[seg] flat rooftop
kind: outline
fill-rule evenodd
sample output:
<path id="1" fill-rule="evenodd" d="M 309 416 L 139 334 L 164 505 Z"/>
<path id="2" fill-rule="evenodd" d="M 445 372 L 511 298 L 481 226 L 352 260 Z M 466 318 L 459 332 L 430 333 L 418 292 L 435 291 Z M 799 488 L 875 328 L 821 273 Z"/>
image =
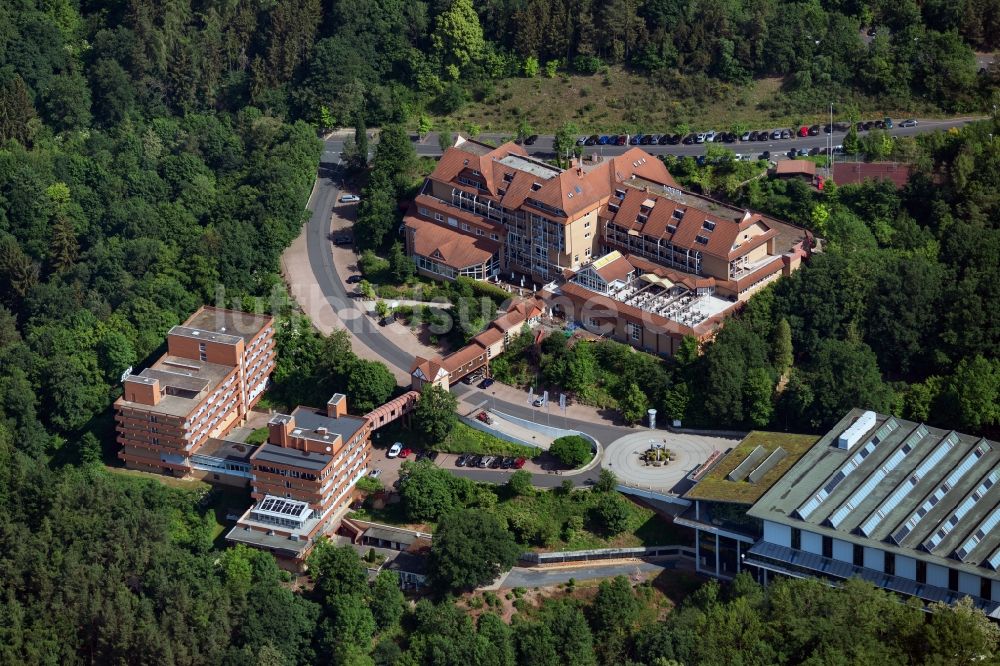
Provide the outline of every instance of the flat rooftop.
<path id="1" fill-rule="evenodd" d="M 860 545 L 877 548 L 982 576 L 997 577 L 1000 559 L 1000 445 L 981 438 L 855 409 L 812 446 L 747 512 L 751 516 L 788 525 Z M 840 449 L 837 441 L 857 421 L 855 445 Z"/>
<path id="2" fill-rule="evenodd" d="M 273 530 L 275 526 L 254 521 L 242 521 L 232 528 L 226 536 L 227 541 L 231 541 L 269 550 L 276 550 L 280 555 L 299 559 L 310 545 L 310 541 L 306 538 L 294 541 L 286 537 L 275 534 L 268 534 L 266 530 Z M 257 529 L 248 529 L 246 523 L 252 523 Z"/>
<path id="3" fill-rule="evenodd" d="M 755 502 L 819 440 L 818 436 L 774 432 L 752 431 L 735 447 L 724 456 L 684 495 L 685 499 L 714 501 L 749 505 Z M 747 477 L 780 447 L 787 454 L 761 475 L 752 482 Z M 739 482 L 727 479 L 754 451 L 758 451 L 747 465 L 748 469 Z"/>
<path id="4" fill-rule="evenodd" d="M 219 342 L 233 344 L 235 340 L 241 338 L 248 342 L 256 336 L 263 329 L 270 324 L 272 318 L 267 315 L 210 307 L 204 307 L 195 313 L 182 325 L 171 328 L 171 334 L 180 335 L 187 337 L 200 337 Z"/>
<path id="5" fill-rule="evenodd" d="M 199 455 L 221 459 L 232 462 L 236 462 L 247 463 L 257 447 L 256 446 L 225 439 L 209 438 L 206 443 L 197 450 L 197 455 Z"/>
<path id="6" fill-rule="evenodd" d="M 330 443 L 336 440 L 335 435 L 340 435 L 345 443 L 355 436 L 365 425 L 367 421 L 361 417 L 347 415 L 336 418 L 327 416 L 326 411 L 304 406 L 299 406 L 291 413 L 295 420 L 294 436 L 303 438 L 322 443 Z M 321 434 L 316 431 L 320 428 L 326 428 L 327 434 Z"/>
<path id="7" fill-rule="evenodd" d="M 266 442 L 258 448 L 253 457 L 254 462 L 271 463 L 315 471 L 323 470 L 332 459 L 332 455 L 321 453 L 313 453 L 275 445 Z"/>
<path id="8" fill-rule="evenodd" d="M 179 417 L 185 417 L 233 371 L 234 367 L 170 355 L 164 355 L 151 367 L 145 369 L 137 375 L 131 376 L 130 380 L 148 384 L 155 380 L 159 381 L 160 387 L 164 392 L 156 406 L 126 400 L 123 395 L 116 404 L 144 411 Z"/>
<path id="9" fill-rule="evenodd" d="M 500 163 L 514 169 L 525 172 L 537 177 L 547 180 L 558 176 L 562 170 L 541 161 L 519 155 L 508 155 L 498 160 Z"/>

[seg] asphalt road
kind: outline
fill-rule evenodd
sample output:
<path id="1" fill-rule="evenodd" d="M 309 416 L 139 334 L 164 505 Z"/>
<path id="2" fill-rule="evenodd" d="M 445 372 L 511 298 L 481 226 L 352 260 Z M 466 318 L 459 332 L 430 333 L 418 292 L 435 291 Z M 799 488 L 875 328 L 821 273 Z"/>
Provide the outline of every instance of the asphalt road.
<path id="1" fill-rule="evenodd" d="M 332 258 L 329 239 L 330 223 L 329 211 L 333 209 L 340 192 L 337 183 L 338 141 L 328 140 L 324 155 L 322 173 L 319 177 L 314 197 L 311 201 L 311 212 L 307 232 L 308 257 L 312 272 L 321 291 L 351 333 L 364 341 L 366 345 L 387 363 L 408 373 L 413 361 L 413 356 L 393 343 L 368 316 L 364 315 L 348 295 Z M 473 403 L 491 400 L 491 407 L 508 414 L 526 419 L 545 419 L 545 413 L 527 404 L 517 404 L 497 399 L 477 387 L 460 383 L 452 389 L 456 395 Z M 628 427 L 592 423 L 564 418 L 553 414 L 550 423 L 554 426 L 584 431 L 606 444 L 634 430 Z M 504 476 L 503 472 L 462 470 L 463 475 L 482 480 L 495 480 Z M 564 477 L 556 475 L 540 475 L 539 478 L 553 486 L 559 485 Z M 575 476 L 573 480 L 580 482 L 587 477 Z"/>
<path id="2" fill-rule="evenodd" d="M 708 146 L 722 146 L 739 154 L 757 155 L 766 150 L 771 152 L 773 159 L 780 159 L 791 149 L 810 149 L 814 147 L 822 148 L 826 146 L 829 135 L 822 133 L 818 136 L 764 141 L 683 145 L 659 145 L 637 146 L 654 155 L 666 154 L 678 156 L 695 156 L 705 154 Z M 895 119 L 897 126 L 887 132 L 894 136 L 913 136 L 923 133 L 963 126 L 978 119 L 969 117 L 938 120 L 919 120 L 918 126 L 902 128 L 897 125 L 903 118 Z M 417 154 L 421 156 L 439 156 L 441 152 L 437 133 L 430 133 L 421 140 L 414 143 Z M 554 156 L 552 136 L 540 136 L 533 145 L 523 147 L 532 155 L 545 158 Z M 583 146 L 585 155 L 597 154 L 611 156 L 621 154 L 633 146 L 595 146 Z M 334 137 L 327 141 L 323 162 L 335 162 L 343 148 L 343 137 Z M 498 144 L 510 135 L 495 133 L 484 133 L 478 138 L 490 143 Z M 842 144 L 846 132 L 833 132 L 833 145 Z M 656 128 L 649 128 L 649 133 L 657 133 Z M 776 127 L 759 127 L 771 131 Z"/>

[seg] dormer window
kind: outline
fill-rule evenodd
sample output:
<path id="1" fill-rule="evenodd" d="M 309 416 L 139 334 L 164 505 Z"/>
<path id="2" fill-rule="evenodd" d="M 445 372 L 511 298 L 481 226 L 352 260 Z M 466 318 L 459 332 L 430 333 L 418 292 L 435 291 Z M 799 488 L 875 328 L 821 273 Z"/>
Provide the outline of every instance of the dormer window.
<path id="1" fill-rule="evenodd" d="M 716 227 L 716 222 L 709 220 L 705 220 L 702 225 L 702 229 L 703 229 L 709 232 L 713 231 Z"/>
<path id="2" fill-rule="evenodd" d="M 513 173 L 505 173 L 503 176 L 503 180 L 507 182 L 512 182 L 514 175 Z"/>
<path id="3" fill-rule="evenodd" d="M 672 214 L 672 217 L 678 221 L 682 219 L 685 213 L 685 211 L 679 209 L 675 209 Z"/>
<path id="4" fill-rule="evenodd" d="M 625 195 L 625 191 L 621 189 L 616 189 L 615 192 L 615 196 L 620 199 L 624 199 Z"/>
<path id="5" fill-rule="evenodd" d="M 696 236 L 695 241 L 700 244 L 706 245 L 709 243 L 709 239 L 705 236 L 701 235 L 697 235 L 699 236 Z"/>
<path id="6" fill-rule="evenodd" d="M 533 191 L 537 191 L 541 189 L 542 185 L 536 182 L 533 182 L 531 186 L 531 190 Z"/>
<path id="7" fill-rule="evenodd" d="M 637 217 L 637 222 L 640 224 L 645 224 L 648 220 L 648 216 L 643 214 L 639 214 Z"/>
<path id="8" fill-rule="evenodd" d="M 677 226 L 672 224 L 668 224 L 666 228 L 668 232 L 672 234 L 676 232 L 677 228 Z"/>
<path id="9" fill-rule="evenodd" d="M 619 209 L 619 205 L 610 203 L 609 202 L 608 207 L 609 212 L 613 213 L 617 213 Z"/>

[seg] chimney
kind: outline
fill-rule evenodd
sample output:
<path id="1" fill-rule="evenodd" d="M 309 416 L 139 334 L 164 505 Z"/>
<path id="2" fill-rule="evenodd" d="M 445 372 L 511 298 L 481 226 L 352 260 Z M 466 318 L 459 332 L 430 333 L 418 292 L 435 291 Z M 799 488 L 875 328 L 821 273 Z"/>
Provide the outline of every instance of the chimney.
<path id="1" fill-rule="evenodd" d="M 272 444 L 279 446 L 286 447 L 290 446 L 291 433 L 295 425 L 295 421 L 293 416 L 281 414 L 275 414 L 268 423 L 268 441 Z"/>
<path id="2" fill-rule="evenodd" d="M 330 399 L 327 404 L 327 416 L 331 418 L 339 418 L 347 415 L 347 408 L 346 395 L 339 393 L 335 393 Z"/>

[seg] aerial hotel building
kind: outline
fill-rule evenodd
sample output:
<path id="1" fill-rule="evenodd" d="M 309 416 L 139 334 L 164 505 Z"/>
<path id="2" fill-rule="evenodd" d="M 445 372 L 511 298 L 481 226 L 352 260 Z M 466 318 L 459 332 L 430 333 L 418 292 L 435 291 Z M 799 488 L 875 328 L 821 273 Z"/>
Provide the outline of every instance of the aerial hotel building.
<path id="1" fill-rule="evenodd" d="M 204 306 L 181 325 L 171 328 L 167 336 L 167 352 L 148 368 L 123 378 L 123 394 L 114 404 L 118 444 L 122 447 L 118 455 L 128 468 L 184 477 L 193 472 L 226 470 L 225 456 L 200 462 L 199 454 L 213 443 L 219 442 L 244 419 L 263 393 L 275 363 L 273 317 Z M 250 477 L 244 463 L 235 463 L 240 469 L 227 470 Z"/>

